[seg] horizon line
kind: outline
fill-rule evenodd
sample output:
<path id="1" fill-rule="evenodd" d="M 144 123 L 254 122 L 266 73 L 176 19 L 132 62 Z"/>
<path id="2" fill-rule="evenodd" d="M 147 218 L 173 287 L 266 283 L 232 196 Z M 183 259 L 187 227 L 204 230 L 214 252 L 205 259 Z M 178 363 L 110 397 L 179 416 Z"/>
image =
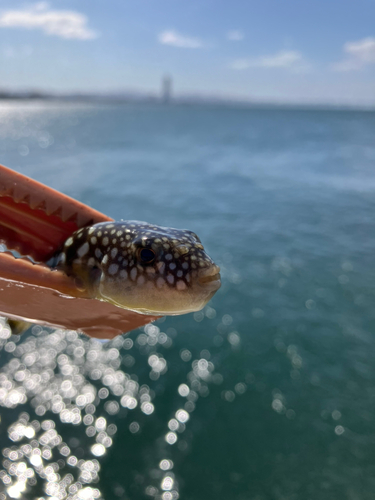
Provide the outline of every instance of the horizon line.
<path id="1" fill-rule="evenodd" d="M 176 93 L 170 96 L 167 101 L 160 92 L 130 89 L 126 90 L 103 90 L 99 91 L 84 90 L 57 91 L 33 88 L 12 90 L 0 88 L 0 101 L 9 100 L 64 100 L 85 101 L 89 100 L 93 101 L 98 100 L 111 102 L 115 100 L 120 101 L 127 102 L 131 101 L 140 103 L 152 101 L 167 104 L 214 104 L 241 105 L 245 107 L 251 106 L 278 107 L 304 107 L 315 108 L 354 109 L 375 110 L 375 101 L 367 103 L 359 102 L 337 101 L 319 100 L 321 101 L 298 100 L 293 101 L 280 99 L 233 96 L 222 94 L 208 94 L 197 92 L 184 92 Z"/>

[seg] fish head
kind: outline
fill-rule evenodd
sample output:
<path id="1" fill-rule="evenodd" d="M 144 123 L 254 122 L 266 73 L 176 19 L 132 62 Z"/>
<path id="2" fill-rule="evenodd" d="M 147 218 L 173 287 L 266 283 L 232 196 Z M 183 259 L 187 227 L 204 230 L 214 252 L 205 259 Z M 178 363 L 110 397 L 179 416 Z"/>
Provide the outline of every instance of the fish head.
<path id="1" fill-rule="evenodd" d="M 90 227 L 80 229 L 66 241 L 60 259 L 59 267 L 64 269 L 67 274 L 75 276 L 80 282 L 81 286 L 89 290 L 91 296 L 130 310 L 145 314 L 162 315 L 178 315 L 202 309 L 220 287 L 220 269 L 207 254 L 198 236 L 192 231 L 164 227 L 137 221 L 121 221 L 110 223 L 100 223 Z"/>

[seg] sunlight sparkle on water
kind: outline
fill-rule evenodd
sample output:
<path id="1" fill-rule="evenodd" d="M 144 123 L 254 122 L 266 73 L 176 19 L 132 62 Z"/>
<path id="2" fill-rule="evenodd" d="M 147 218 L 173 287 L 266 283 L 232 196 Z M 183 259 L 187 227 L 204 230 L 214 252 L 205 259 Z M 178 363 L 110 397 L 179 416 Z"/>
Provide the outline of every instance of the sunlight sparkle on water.
<path id="1" fill-rule="evenodd" d="M 107 343 L 101 343 L 69 331 L 58 330 L 48 331 L 38 326 L 32 327 L 32 332 L 22 337 L 12 336 L 5 322 L 0 318 L 0 347 L 12 357 L 3 366 L 0 375 L 0 404 L 4 407 L 13 409 L 29 401 L 32 416 L 25 412 L 19 414 L 18 419 L 8 428 L 8 437 L 14 448 L 3 448 L 4 462 L 0 477 L 10 498 L 20 498 L 25 488 L 31 491 L 34 486 L 40 485 L 49 497 L 61 500 L 71 498 L 78 500 L 102 498 L 100 490 L 88 485 L 99 481 L 100 465 L 96 459 L 105 456 L 113 444 L 113 438 L 119 428 L 109 420 L 119 413 L 124 417 L 134 412 L 137 419 L 127 424 L 128 432 L 136 436 L 142 431 L 138 416 L 152 416 L 155 410 L 155 394 L 148 385 L 122 370 L 121 366 L 133 366 L 136 357 L 126 354 L 121 357 L 120 348 L 128 352 L 132 349 L 138 349 L 146 355 L 150 380 L 155 381 L 167 373 L 168 367 L 166 357 L 157 351 L 158 345 L 167 350 L 173 340 L 156 325 L 147 325 L 134 341 L 129 338 L 118 337 Z M 188 442 L 177 435 L 184 433 L 200 396 L 208 395 L 208 384 L 217 374 L 208 349 L 201 350 L 199 359 L 192 359 L 192 353 L 187 349 L 181 349 L 181 360 L 192 366 L 186 380 L 178 384 L 178 395 L 186 398 L 184 407 L 175 409 L 165 424 L 164 443 L 171 445 L 178 443 L 176 450 L 183 451 L 188 448 Z M 147 491 L 163 500 L 175 500 L 179 498 L 178 483 L 170 471 L 165 477 L 159 477 L 159 483 L 147 486 Z M 174 464 L 170 458 L 162 458 L 166 450 L 161 447 L 156 463 L 160 473 L 173 470 Z M 77 438 L 72 438 L 66 443 L 60 431 L 61 425 L 77 428 Z M 176 330 L 170 328 L 171 335 L 176 335 Z M 208 311 L 209 315 L 214 316 L 213 311 Z M 156 437 L 156 443 L 162 442 Z"/>

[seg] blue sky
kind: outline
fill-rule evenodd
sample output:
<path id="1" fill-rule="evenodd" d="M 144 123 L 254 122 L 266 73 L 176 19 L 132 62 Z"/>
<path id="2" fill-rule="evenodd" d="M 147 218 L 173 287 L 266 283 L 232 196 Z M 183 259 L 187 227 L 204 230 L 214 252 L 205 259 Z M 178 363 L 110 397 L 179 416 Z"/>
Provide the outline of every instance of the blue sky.
<path id="1" fill-rule="evenodd" d="M 375 4 L 373 0 L 316 0 L 312 1 L 282 0 L 80 0 L 24 3 L 13 0 L 0 0 L 0 88 L 34 88 L 57 91 L 116 91 L 125 90 L 158 91 L 163 73 L 173 75 L 175 94 L 199 94 L 268 101 L 375 105 Z"/>

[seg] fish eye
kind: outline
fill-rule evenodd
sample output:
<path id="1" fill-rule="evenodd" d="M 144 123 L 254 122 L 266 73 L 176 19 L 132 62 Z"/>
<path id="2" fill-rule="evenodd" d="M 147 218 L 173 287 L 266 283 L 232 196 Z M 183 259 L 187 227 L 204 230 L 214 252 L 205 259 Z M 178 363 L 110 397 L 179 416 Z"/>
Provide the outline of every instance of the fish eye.
<path id="1" fill-rule="evenodd" d="M 155 259 L 155 253 L 152 249 L 148 248 L 139 248 L 137 254 L 138 260 L 145 264 L 149 264 L 153 262 Z"/>

